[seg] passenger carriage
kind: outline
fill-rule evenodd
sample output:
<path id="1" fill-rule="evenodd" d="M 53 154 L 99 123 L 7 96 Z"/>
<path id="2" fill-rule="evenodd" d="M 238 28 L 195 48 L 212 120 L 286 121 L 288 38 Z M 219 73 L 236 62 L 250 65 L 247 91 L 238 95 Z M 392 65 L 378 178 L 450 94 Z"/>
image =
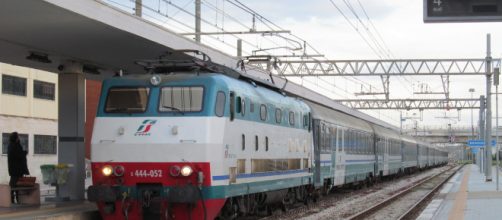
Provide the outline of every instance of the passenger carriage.
<path id="1" fill-rule="evenodd" d="M 400 138 L 399 134 L 396 131 L 374 124 L 373 127 L 375 134 L 376 147 L 377 167 L 377 173 L 381 176 L 385 176 L 394 174 L 398 173 L 401 167 L 401 156 L 397 149 L 398 149 L 397 143 Z"/>
<path id="2" fill-rule="evenodd" d="M 414 171 L 418 166 L 418 151 L 417 146 L 418 148 L 417 142 L 416 140 L 408 136 L 401 136 L 402 142 L 402 163 L 403 171 L 407 173 L 410 173 Z"/>
<path id="3" fill-rule="evenodd" d="M 312 109 L 313 116 L 314 136 L 314 158 L 319 158 L 314 175 L 318 172 L 320 173 L 319 177 L 315 177 L 316 181 L 322 181 L 319 183 L 336 186 L 349 183 L 366 180 L 373 177 L 375 173 L 375 166 L 376 160 L 375 155 L 373 130 L 368 122 L 360 119 L 325 107 L 314 103 L 308 102 Z"/>
<path id="4" fill-rule="evenodd" d="M 417 141 L 418 149 L 418 168 L 423 169 L 425 169 L 428 165 L 428 161 L 427 157 L 428 151 L 428 143 L 421 141 Z"/>

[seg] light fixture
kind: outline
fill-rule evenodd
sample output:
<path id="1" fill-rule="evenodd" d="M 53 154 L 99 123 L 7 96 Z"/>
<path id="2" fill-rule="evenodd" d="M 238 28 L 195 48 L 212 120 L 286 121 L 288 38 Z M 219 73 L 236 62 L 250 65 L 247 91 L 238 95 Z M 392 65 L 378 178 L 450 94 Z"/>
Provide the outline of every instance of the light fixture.
<path id="1" fill-rule="evenodd" d="M 102 169 L 102 174 L 105 176 L 110 176 L 113 172 L 113 168 L 111 166 L 107 165 L 108 166 L 104 166 Z"/>
<path id="2" fill-rule="evenodd" d="M 181 170 L 181 174 L 186 177 L 186 176 L 190 176 L 192 174 L 193 170 L 190 166 L 186 165 L 184 166 L 183 166 Z"/>
<path id="3" fill-rule="evenodd" d="M 150 79 L 150 83 L 155 86 L 158 86 L 161 82 L 161 77 L 158 75 L 153 75 Z"/>
<path id="4" fill-rule="evenodd" d="M 25 58 L 32 61 L 34 61 L 44 63 L 51 63 L 53 62 L 49 59 L 47 54 L 35 52 L 30 52 L 30 55 Z"/>

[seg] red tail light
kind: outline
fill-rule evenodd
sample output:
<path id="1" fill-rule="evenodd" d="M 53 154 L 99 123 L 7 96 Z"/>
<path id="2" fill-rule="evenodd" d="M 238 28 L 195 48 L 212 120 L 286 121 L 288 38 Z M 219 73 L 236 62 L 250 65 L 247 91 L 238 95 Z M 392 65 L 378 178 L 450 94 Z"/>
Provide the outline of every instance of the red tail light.
<path id="1" fill-rule="evenodd" d="M 179 176 L 181 172 L 181 168 L 179 166 L 175 165 L 173 166 L 169 169 L 170 173 L 171 176 L 175 177 Z"/>
<path id="2" fill-rule="evenodd" d="M 119 165 L 117 166 L 115 166 L 113 172 L 115 176 L 123 176 L 125 172 L 125 170 L 123 166 Z"/>

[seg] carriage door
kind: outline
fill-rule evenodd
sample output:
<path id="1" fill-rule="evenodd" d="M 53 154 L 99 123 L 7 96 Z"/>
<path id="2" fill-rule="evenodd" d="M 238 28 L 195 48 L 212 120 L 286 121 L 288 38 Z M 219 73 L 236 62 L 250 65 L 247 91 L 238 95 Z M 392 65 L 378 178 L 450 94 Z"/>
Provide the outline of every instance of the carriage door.
<path id="1" fill-rule="evenodd" d="M 335 178 L 335 185 L 340 185 L 344 184 L 345 176 L 345 158 L 346 160 L 344 149 L 344 130 L 340 128 L 342 127 L 337 127 L 336 143 L 336 147 L 337 151 L 336 155 Z"/>
<path id="2" fill-rule="evenodd" d="M 314 186 L 317 187 L 321 187 L 323 183 L 321 181 L 321 159 L 320 155 L 321 149 L 320 151 L 321 135 L 321 125 L 320 120 L 316 119 L 313 122 L 314 146 Z"/>
<path id="3" fill-rule="evenodd" d="M 383 171 L 384 175 L 387 175 L 389 170 L 389 158 L 390 144 L 390 140 L 387 138 L 385 138 L 381 140 L 381 144 L 383 151 Z"/>
<path id="4" fill-rule="evenodd" d="M 371 151 L 374 156 L 375 161 L 374 165 L 374 169 L 373 173 L 375 177 L 379 175 L 379 172 L 381 168 L 381 163 L 383 158 L 381 157 L 381 153 L 380 142 L 378 136 L 375 134 L 371 134 L 371 142 L 369 143 L 372 143 L 372 151 Z"/>

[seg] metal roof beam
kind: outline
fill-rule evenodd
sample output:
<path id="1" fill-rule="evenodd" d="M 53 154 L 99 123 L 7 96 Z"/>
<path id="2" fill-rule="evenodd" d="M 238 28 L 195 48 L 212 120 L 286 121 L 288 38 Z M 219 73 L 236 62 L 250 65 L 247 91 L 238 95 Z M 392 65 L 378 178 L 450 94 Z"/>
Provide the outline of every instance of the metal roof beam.
<path id="1" fill-rule="evenodd" d="M 479 109 L 481 100 L 477 99 L 413 99 L 349 99 L 342 100 L 334 100 L 351 108 L 358 109 L 387 109 L 406 110 L 419 109 L 417 110 L 432 109 L 440 109 L 444 110 L 457 109 L 457 110 L 464 109 Z"/>
<path id="2" fill-rule="evenodd" d="M 281 67 L 277 69 L 277 74 L 280 75 L 294 77 L 321 76 L 382 76 L 425 75 L 440 75 L 444 76 L 455 75 L 486 75 L 485 71 L 486 59 L 408 59 L 386 60 L 291 60 L 281 61 Z M 493 67 L 499 67 L 501 63 L 501 59 L 493 59 L 492 63 Z M 262 67 L 266 63 L 254 62 L 250 64 Z"/>

